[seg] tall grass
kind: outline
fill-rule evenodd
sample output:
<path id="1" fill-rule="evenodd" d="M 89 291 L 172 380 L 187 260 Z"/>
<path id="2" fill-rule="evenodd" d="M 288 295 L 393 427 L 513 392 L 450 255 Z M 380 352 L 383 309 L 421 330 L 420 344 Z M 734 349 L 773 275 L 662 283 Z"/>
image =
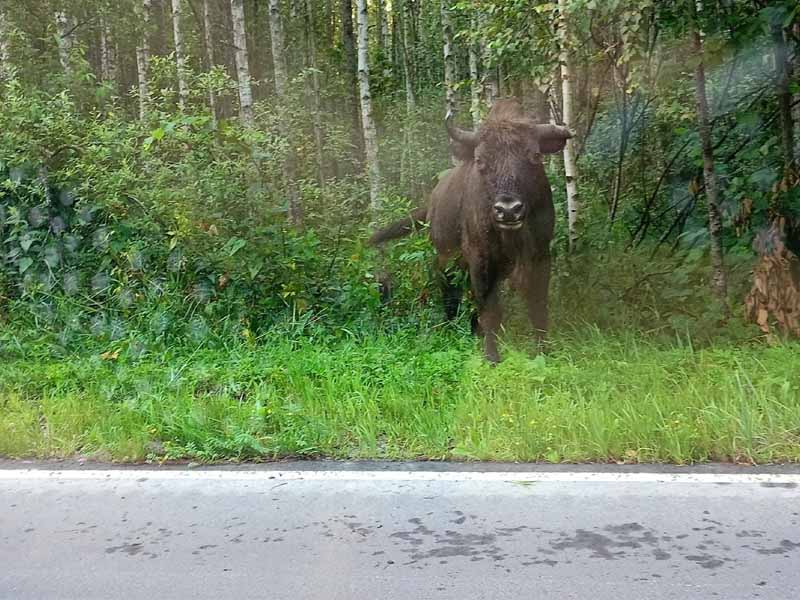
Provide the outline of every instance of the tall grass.
<path id="1" fill-rule="evenodd" d="M 156 354 L 102 355 L 89 349 L 58 359 L 16 352 L 0 368 L 0 455 L 49 457 L 78 455 L 122 461 L 175 459 L 210 460 L 289 457 L 469 459 L 543 461 L 659 461 L 681 463 L 714 460 L 749 462 L 794 461 L 800 459 L 800 373 L 796 359 L 799 346 L 722 345 L 698 350 L 684 340 L 670 343 L 643 340 L 640 335 L 604 334 L 589 328 L 556 338 L 547 355 L 530 356 L 515 345 L 505 348 L 506 360 L 494 369 L 480 359 L 476 340 L 460 332 L 443 329 L 319 340 L 268 336 L 256 344 L 243 342 L 216 349 L 183 347 Z"/>

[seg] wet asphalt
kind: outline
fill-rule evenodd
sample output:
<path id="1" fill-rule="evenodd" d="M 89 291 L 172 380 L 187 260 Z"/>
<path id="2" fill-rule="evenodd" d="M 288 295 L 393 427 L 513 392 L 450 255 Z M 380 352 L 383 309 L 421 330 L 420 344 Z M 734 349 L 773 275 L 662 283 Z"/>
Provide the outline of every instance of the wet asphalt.
<path id="1" fill-rule="evenodd" d="M 507 481 L 402 480 L 361 480 L 271 479 L 268 470 L 259 478 L 152 477 L 145 470 L 135 476 L 81 479 L 65 472 L 37 480 L 8 474 L 0 480 L 0 599 L 61 599 L 252 598 L 306 600 L 407 599 L 705 599 L 795 599 L 800 597 L 800 491 L 796 483 L 537 481 L 520 481 L 510 472 Z"/>

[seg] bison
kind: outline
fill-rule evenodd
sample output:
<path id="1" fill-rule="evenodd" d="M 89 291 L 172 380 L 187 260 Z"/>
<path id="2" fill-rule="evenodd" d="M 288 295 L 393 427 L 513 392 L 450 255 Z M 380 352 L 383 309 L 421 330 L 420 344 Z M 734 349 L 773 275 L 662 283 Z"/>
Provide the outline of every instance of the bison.
<path id="1" fill-rule="evenodd" d="M 428 223 L 430 236 L 437 253 L 437 265 L 442 277 L 445 312 L 448 320 L 456 316 L 463 292 L 445 268 L 453 260 L 468 273 L 478 312 L 477 326 L 484 335 L 484 355 L 492 364 L 500 361 L 496 339 L 502 316 L 499 298 L 500 283 L 509 276 L 524 296 L 529 318 L 540 340 L 545 336 L 548 328 L 548 295 L 551 266 L 550 243 L 553 238 L 555 215 L 551 189 L 543 164 L 543 155 L 561 151 L 572 134 L 566 127 L 537 123 L 525 114 L 519 102 L 510 98 L 495 102 L 486 120 L 476 132 L 459 129 L 452 123 L 452 115 L 448 114 L 446 121 L 452 153 L 462 162 L 442 177 L 431 194 L 429 205 L 373 234 L 369 243 L 376 245 L 408 234 L 419 224 Z"/>

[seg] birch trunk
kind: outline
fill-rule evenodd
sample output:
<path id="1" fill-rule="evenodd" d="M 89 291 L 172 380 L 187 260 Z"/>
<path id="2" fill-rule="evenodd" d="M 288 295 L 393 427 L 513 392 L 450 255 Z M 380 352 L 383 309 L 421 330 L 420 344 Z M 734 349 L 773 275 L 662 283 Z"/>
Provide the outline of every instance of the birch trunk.
<path id="1" fill-rule="evenodd" d="M 313 0 L 305 0 L 305 29 L 307 52 L 307 65 L 311 72 L 307 80 L 310 85 L 308 91 L 311 101 L 313 116 L 313 125 L 317 164 L 317 175 L 320 186 L 325 186 L 324 144 L 321 117 L 322 110 L 321 103 L 319 70 L 317 66 L 315 29 L 313 5 Z"/>
<path id="2" fill-rule="evenodd" d="M 696 7 L 693 0 L 688 0 L 693 14 L 691 35 L 696 64 L 694 75 L 696 108 L 699 134 L 702 150 L 704 180 L 709 218 L 710 250 L 712 269 L 712 289 L 720 303 L 727 309 L 727 278 L 724 266 L 722 239 L 722 225 L 711 135 L 711 128 L 706 89 L 706 82 L 704 62 L 704 45 L 701 33 L 696 22 Z"/>
<path id="3" fill-rule="evenodd" d="M 362 144 L 361 118 L 359 110 L 356 49 L 353 22 L 353 9 L 352 0 L 340 0 L 340 9 L 342 46 L 344 54 L 346 70 L 346 81 L 347 91 L 346 96 L 351 116 L 351 139 L 354 147 L 360 152 Z"/>
<path id="4" fill-rule="evenodd" d="M 172 18 L 175 53 L 177 68 L 177 75 L 179 95 L 178 100 L 178 106 L 181 111 L 185 110 L 189 94 L 186 69 L 186 60 L 182 27 L 182 0 L 172 0 Z"/>
<path id="5" fill-rule="evenodd" d="M 10 52 L 9 48 L 8 37 L 10 30 L 9 22 L 1 6 L 0 9 L 0 84 L 11 77 L 11 73 Z"/>
<path id="6" fill-rule="evenodd" d="M 484 93 L 487 106 L 491 108 L 499 95 L 499 87 L 496 66 L 491 66 L 492 61 L 491 52 L 487 41 L 484 36 L 481 40 L 481 55 L 483 71 L 482 89 Z M 478 16 L 479 27 L 483 30 L 486 23 L 486 17 L 484 13 L 480 12 Z"/>
<path id="7" fill-rule="evenodd" d="M 387 44 L 387 37 L 388 25 L 385 13 L 385 0 L 376 0 L 375 4 L 376 22 L 376 29 L 378 37 L 378 44 L 381 56 L 386 58 L 388 45 Z"/>
<path id="8" fill-rule="evenodd" d="M 108 82 L 116 82 L 116 53 L 113 41 L 111 29 L 106 18 L 102 17 L 100 22 L 101 62 L 101 76 L 103 81 Z"/>
<path id="9" fill-rule="evenodd" d="M 574 128 L 572 81 L 573 71 L 570 56 L 570 35 L 566 11 L 567 7 L 567 0 L 559 0 L 558 29 L 560 56 L 559 55 L 562 89 L 562 117 L 565 127 Z M 577 187 L 577 175 L 574 139 L 568 139 L 563 152 L 565 172 L 567 201 L 569 249 L 571 253 L 576 249 L 579 233 L 580 204 Z"/>
<path id="10" fill-rule="evenodd" d="M 402 59 L 405 78 L 405 82 L 407 113 L 410 114 L 416 110 L 416 95 L 415 91 L 416 77 L 414 58 L 414 42 L 410 22 L 412 18 L 411 8 L 409 4 L 410 0 L 404 0 L 404 9 L 402 17 L 402 31 L 403 45 Z"/>
<path id="11" fill-rule="evenodd" d="M 368 59 L 369 23 L 367 0 L 358 0 L 358 75 L 360 90 L 362 121 L 367 167 L 370 185 L 370 206 L 373 212 L 380 210 L 380 168 L 378 158 L 378 148 L 377 135 L 372 113 L 372 105 L 370 89 L 370 76 Z"/>
<path id="12" fill-rule="evenodd" d="M 237 73 L 239 98 L 240 102 L 240 119 L 243 125 L 249 128 L 254 126 L 253 100 L 250 74 L 249 57 L 246 40 L 245 18 L 243 0 L 231 0 L 232 25 L 235 51 L 235 61 Z"/>
<path id="13" fill-rule="evenodd" d="M 142 0 L 141 6 L 142 8 L 142 22 L 143 26 L 141 34 L 140 43 L 136 50 L 137 66 L 137 74 L 139 90 L 139 115 L 141 120 L 145 119 L 147 115 L 149 100 L 149 74 L 150 44 L 149 40 L 151 13 L 151 0 Z"/>
<path id="14" fill-rule="evenodd" d="M 284 34 L 280 0 L 269 0 L 270 27 L 272 50 L 273 68 L 276 92 L 282 111 L 288 107 L 289 97 L 289 85 Z M 283 167 L 285 183 L 288 194 L 288 217 L 291 225 L 298 228 L 302 228 L 304 217 L 296 182 L 296 156 L 290 127 L 286 114 L 280 120 L 281 133 L 286 140 L 288 145 L 287 153 Z"/>
<path id="15" fill-rule="evenodd" d="M 443 41 L 444 78 L 446 97 L 446 106 L 447 114 L 454 114 L 456 109 L 455 78 L 455 59 L 453 55 L 453 35 L 451 18 L 450 13 L 450 0 L 441 0 L 440 5 Z"/>
<path id="16" fill-rule="evenodd" d="M 204 43 L 206 55 L 207 64 L 209 71 L 213 69 L 215 65 L 215 56 L 213 36 L 213 24 L 211 0 L 203 0 Z M 215 130 L 217 127 L 217 106 L 216 95 L 213 89 L 208 91 L 209 105 L 212 118 L 212 125 Z"/>
<path id="17" fill-rule="evenodd" d="M 470 84 L 471 94 L 470 113 L 471 113 L 474 131 L 478 129 L 480 123 L 481 113 L 481 105 L 482 89 L 480 77 L 480 59 L 475 41 L 471 40 L 469 44 L 469 63 L 471 86 Z M 471 27 L 473 31 L 477 28 L 477 19 L 473 18 L 471 22 Z"/>
<path id="18" fill-rule="evenodd" d="M 71 56 L 73 44 L 73 25 L 72 20 L 65 11 L 56 11 L 55 16 L 57 35 L 57 40 L 60 62 L 65 74 L 69 77 L 72 75 L 72 71 Z"/>

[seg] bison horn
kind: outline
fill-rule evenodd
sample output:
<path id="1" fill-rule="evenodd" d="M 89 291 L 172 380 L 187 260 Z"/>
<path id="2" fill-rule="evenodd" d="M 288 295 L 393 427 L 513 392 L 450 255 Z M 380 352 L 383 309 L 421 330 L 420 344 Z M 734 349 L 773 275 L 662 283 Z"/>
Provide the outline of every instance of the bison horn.
<path id="1" fill-rule="evenodd" d="M 455 142 L 468 145 L 473 147 L 477 145 L 478 141 L 478 136 L 477 132 L 460 129 L 453 124 L 453 115 L 452 111 L 448 111 L 445 122 L 449 136 Z"/>
<path id="2" fill-rule="evenodd" d="M 551 124 L 534 124 L 533 127 L 535 134 L 540 138 L 556 140 L 565 140 L 574 137 L 574 134 L 568 127 Z"/>

